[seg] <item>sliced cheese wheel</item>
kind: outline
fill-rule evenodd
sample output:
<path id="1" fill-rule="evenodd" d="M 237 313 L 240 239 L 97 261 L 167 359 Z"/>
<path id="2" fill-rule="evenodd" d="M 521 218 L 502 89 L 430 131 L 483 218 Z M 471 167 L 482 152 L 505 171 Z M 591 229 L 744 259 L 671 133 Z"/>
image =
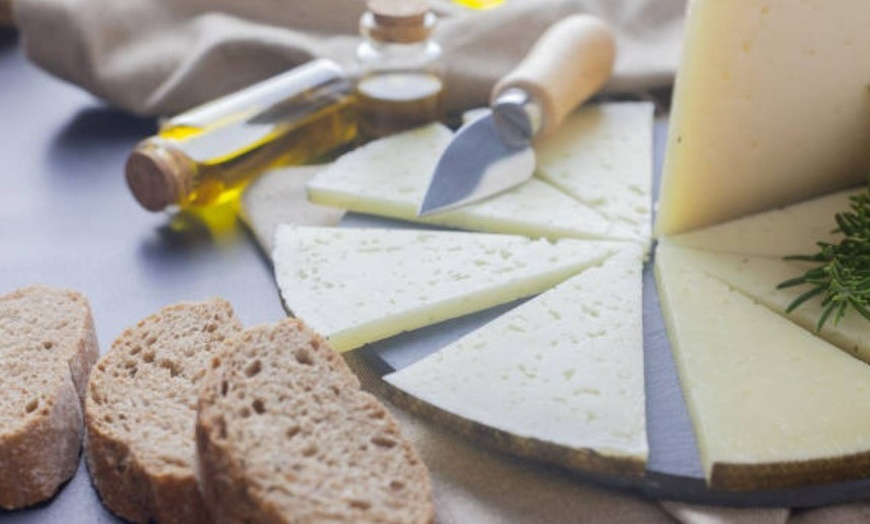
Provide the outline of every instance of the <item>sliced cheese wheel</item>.
<path id="1" fill-rule="evenodd" d="M 297 227 L 282 224 L 277 231 L 273 256 L 277 281 L 286 307 L 316 331 L 328 338 L 337 350 L 347 350 L 400 333 L 539 293 L 611 255 L 619 243 L 565 239 L 556 242 L 519 236 L 447 231 Z"/>
<path id="2" fill-rule="evenodd" d="M 816 333 L 818 319 L 822 314 L 821 297 L 815 297 L 790 313 L 785 313 L 788 306 L 798 297 L 810 288 L 802 286 L 777 289 L 778 284 L 798 277 L 813 265 L 786 261 L 779 258 L 757 257 L 706 252 L 672 245 L 671 250 L 678 251 L 683 260 L 690 261 L 697 267 L 721 280 L 726 284 L 777 313 L 785 316 L 806 329 Z M 831 319 L 818 335 L 864 361 L 870 362 L 870 325 L 866 319 L 854 312 L 850 312 L 836 325 Z"/>
<path id="3" fill-rule="evenodd" d="M 851 196 L 858 194 L 862 190 L 846 190 L 782 208 L 763 212 L 695 231 L 668 237 L 673 243 L 713 251 L 780 257 L 812 254 L 818 251 L 817 241 L 835 242 L 839 237 L 834 232 L 836 226 L 835 215 L 849 210 Z"/>
<path id="4" fill-rule="evenodd" d="M 870 476 L 870 367 L 705 273 L 687 253 L 665 242 L 658 245 L 655 264 L 661 303 L 677 368 L 698 443 L 701 460 L 709 484 L 716 489 L 750 490 L 776 488 L 850 480 Z"/>
<path id="5" fill-rule="evenodd" d="M 675 86 L 656 228 L 658 236 L 680 233 L 864 183 L 870 166 L 870 60 L 866 59 L 870 43 L 870 2 L 850 0 L 799 1 L 791 0 L 694 0 L 689 4 L 682 58 Z"/>
<path id="6" fill-rule="evenodd" d="M 638 245 L 626 242 L 619 252 L 597 267 L 591 268 L 503 315 L 447 347 L 385 378 L 387 382 L 419 401 L 451 415 L 450 422 L 511 452 L 548 460 L 576 469 L 614 474 L 643 475 L 648 452 L 645 425 L 641 276 L 643 252 Z"/>
<path id="7" fill-rule="evenodd" d="M 564 237 L 633 240 L 647 244 L 650 236 L 619 218 L 612 219 L 603 210 L 618 207 L 614 202 L 592 197 L 586 204 L 536 177 L 521 185 L 485 200 L 450 211 L 419 218 L 417 212 L 439 157 L 454 135 L 441 124 L 433 124 L 425 127 L 377 140 L 342 156 L 308 184 L 309 199 L 317 203 L 340 207 L 353 211 L 424 223 L 478 231 L 556 238 Z M 629 160 L 638 156 L 626 152 L 623 158 L 617 157 L 611 170 L 596 169 L 589 176 L 622 180 L 613 173 L 633 172 L 637 176 L 615 189 L 615 193 L 634 195 L 651 184 L 651 170 L 634 170 Z M 626 216 L 636 217 L 639 213 L 638 206 L 623 206 Z M 569 143 L 580 138 L 568 133 L 560 143 Z M 638 125 L 633 119 L 625 119 L 624 125 Z M 651 151 L 644 150 L 648 155 L 647 164 L 651 164 Z M 610 147 L 599 137 L 600 147 Z M 651 121 L 647 121 L 647 133 L 651 133 Z M 554 153 L 549 156 L 557 160 L 558 154 Z M 590 186 L 597 187 L 602 185 L 589 182 Z M 648 208 L 650 199 L 646 197 L 645 204 Z"/>
<path id="8" fill-rule="evenodd" d="M 585 106 L 565 120 L 556 131 L 536 144 L 538 175 L 581 202 L 605 216 L 612 224 L 611 235 L 623 238 L 647 239 L 651 237 L 653 118 L 653 104 L 649 102 L 627 102 Z"/>

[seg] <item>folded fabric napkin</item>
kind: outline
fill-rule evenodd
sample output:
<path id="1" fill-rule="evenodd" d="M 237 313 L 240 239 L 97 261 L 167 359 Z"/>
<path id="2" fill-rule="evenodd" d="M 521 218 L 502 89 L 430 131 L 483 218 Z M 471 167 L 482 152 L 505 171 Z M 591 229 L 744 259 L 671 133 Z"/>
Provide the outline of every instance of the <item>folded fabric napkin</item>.
<path id="1" fill-rule="evenodd" d="M 15 17 L 28 58 L 46 70 L 86 90 L 120 108 L 141 115 L 170 115 L 290 69 L 315 57 L 327 57 L 353 69 L 355 48 L 359 41 L 358 20 L 366 5 L 362 0 L 288 0 L 279 3 L 272 0 L 124 0 L 15 0 Z M 540 34 L 550 25 L 566 15 L 580 12 L 593 14 L 613 24 L 617 34 L 618 56 L 614 74 L 607 91 L 632 91 L 670 84 L 677 67 L 685 0 L 508 0 L 495 10 L 475 11 L 446 0 L 430 0 L 430 4 L 440 17 L 435 36 L 443 46 L 447 68 L 445 109 L 451 114 L 486 103 L 492 84 L 520 61 Z"/>

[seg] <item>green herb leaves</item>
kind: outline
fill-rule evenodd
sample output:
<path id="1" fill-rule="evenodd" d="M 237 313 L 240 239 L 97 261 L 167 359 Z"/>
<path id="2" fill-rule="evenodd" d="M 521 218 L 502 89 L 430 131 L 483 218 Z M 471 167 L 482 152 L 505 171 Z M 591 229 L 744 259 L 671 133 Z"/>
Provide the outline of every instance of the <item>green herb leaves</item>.
<path id="1" fill-rule="evenodd" d="M 787 257 L 788 260 L 799 260 L 821 264 L 797 278 L 781 283 L 778 288 L 807 285 L 811 288 L 795 299 L 787 308 L 787 312 L 791 312 L 813 297 L 822 296 L 822 313 L 817 324 L 817 330 L 821 330 L 830 319 L 836 325 L 851 308 L 870 321 L 870 186 L 866 192 L 851 197 L 850 211 L 836 214 L 838 228 L 834 231 L 843 235 L 839 243 L 818 242 L 819 252 L 813 255 L 803 255 Z"/>

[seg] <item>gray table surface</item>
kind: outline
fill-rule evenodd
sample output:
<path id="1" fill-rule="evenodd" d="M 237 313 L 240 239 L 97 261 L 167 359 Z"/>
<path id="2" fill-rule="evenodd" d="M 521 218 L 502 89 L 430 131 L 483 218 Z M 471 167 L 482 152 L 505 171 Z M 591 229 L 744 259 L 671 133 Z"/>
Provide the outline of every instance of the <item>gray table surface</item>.
<path id="1" fill-rule="evenodd" d="M 168 214 L 150 214 L 139 207 L 128 191 L 122 174 L 126 155 L 136 142 L 156 131 L 154 119 L 139 119 L 110 108 L 80 89 L 53 78 L 27 61 L 14 33 L 0 29 L 0 243 L 0 293 L 36 283 L 75 289 L 87 295 L 93 310 L 101 351 L 105 352 L 122 330 L 162 307 L 175 302 L 220 296 L 229 300 L 245 325 L 276 321 L 285 315 L 268 264 L 241 225 L 215 236 L 206 229 L 193 227 L 183 230 L 170 228 Z M 82 463 L 76 475 L 49 504 L 23 511 L 0 514 L 0 523 L 118 522 L 99 502 Z"/>

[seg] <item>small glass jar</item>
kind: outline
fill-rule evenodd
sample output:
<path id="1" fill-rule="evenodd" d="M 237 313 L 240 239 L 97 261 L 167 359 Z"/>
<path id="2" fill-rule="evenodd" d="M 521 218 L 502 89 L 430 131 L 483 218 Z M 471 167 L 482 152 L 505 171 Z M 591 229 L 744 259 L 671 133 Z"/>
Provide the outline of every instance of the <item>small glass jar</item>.
<path id="1" fill-rule="evenodd" d="M 425 2 L 416 0 L 372 0 L 360 20 L 360 30 L 363 40 L 356 50 L 360 74 L 355 87 L 357 99 L 358 127 L 362 139 L 377 138 L 439 120 L 442 116 L 443 81 L 444 71 L 441 46 L 431 37 L 437 20 Z"/>

